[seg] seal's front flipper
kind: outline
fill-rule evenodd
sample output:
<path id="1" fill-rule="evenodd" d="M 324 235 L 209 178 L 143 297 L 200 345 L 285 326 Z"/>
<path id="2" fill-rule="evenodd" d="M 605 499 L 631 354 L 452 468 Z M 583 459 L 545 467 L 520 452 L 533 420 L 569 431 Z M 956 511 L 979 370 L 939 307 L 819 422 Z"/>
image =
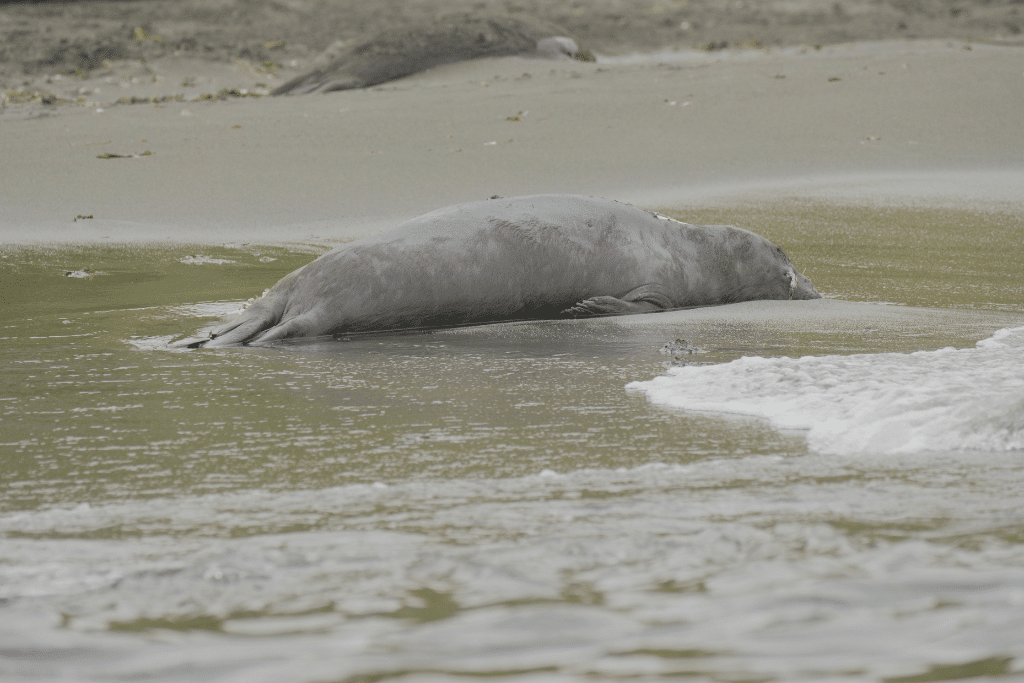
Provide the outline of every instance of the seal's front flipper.
<path id="1" fill-rule="evenodd" d="M 597 296 L 582 301 L 563 311 L 562 314 L 574 317 L 583 317 L 617 315 L 649 313 L 668 310 L 676 307 L 674 302 L 652 285 L 644 285 L 628 292 L 620 298 L 609 296 Z"/>
<path id="2" fill-rule="evenodd" d="M 562 311 L 563 315 L 574 317 L 586 317 L 633 314 L 654 312 L 661 309 L 645 302 L 630 302 L 610 296 L 596 296 L 582 301 L 569 308 Z"/>

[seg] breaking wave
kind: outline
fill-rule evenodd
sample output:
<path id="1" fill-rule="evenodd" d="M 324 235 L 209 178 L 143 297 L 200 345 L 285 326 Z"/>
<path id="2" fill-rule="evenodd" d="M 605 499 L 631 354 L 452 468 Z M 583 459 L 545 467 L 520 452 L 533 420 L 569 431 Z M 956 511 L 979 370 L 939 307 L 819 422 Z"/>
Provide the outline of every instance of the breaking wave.
<path id="1" fill-rule="evenodd" d="M 704 411 L 764 418 L 780 429 L 804 430 L 811 449 L 828 454 L 905 453 L 925 451 L 975 450 L 988 451 L 1024 450 L 1024 327 L 1001 330 L 972 348 L 914 352 L 792 358 L 745 357 L 722 365 L 675 367 L 656 379 L 628 383 L 627 390 L 642 392 L 655 404 L 694 411 Z"/>

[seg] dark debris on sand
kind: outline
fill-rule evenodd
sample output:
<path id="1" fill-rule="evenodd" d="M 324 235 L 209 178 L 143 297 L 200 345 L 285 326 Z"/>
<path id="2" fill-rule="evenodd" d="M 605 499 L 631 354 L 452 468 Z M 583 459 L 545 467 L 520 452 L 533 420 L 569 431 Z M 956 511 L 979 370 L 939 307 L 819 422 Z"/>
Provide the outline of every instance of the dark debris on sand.
<path id="1" fill-rule="evenodd" d="M 330 0 L 224 0 L 214 3 L 204 0 L 95 0 L 75 2 L 0 2 L 0 83 L 11 88 L 19 77 L 42 74 L 83 74 L 123 59 L 143 60 L 175 55 L 218 61 L 241 59 L 270 67 L 294 59 L 308 59 L 340 41 L 362 41 L 383 31 L 424 24 L 450 13 L 501 14 L 558 24 L 581 44 L 601 55 L 676 48 L 768 47 L 782 45 L 821 45 L 846 41 L 912 38 L 951 38 L 1024 44 L 1024 3 L 1020 0 L 796 0 L 782 4 L 747 0 L 437 0 L 429 2 Z"/>

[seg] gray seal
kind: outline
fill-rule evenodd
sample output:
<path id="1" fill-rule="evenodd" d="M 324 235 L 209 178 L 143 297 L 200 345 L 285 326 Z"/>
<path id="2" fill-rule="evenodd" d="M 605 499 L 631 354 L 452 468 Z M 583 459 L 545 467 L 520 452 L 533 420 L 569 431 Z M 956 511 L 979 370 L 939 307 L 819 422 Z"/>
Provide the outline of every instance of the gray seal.
<path id="1" fill-rule="evenodd" d="M 486 18 L 467 16 L 455 16 L 442 19 L 425 26 L 388 31 L 366 41 L 349 46 L 328 65 L 292 79 L 272 91 L 271 95 L 320 93 L 368 87 L 407 76 L 440 65 L 480 58 L 523 55 L 553 58 L 571 58 L 593 62 L 593 55 L 582 49 L 557 26 L 543 22 L 502 16 Z"/>
<path id="2" fill-rule="evenodd" d="M 214 329 L 208 339 L 190 345 L 214 347 L 323 335 L 465 325 L 515 320 L 548 319 L 645 313 L 754 300 L 821 298 L 808 278 L 798 273 L 782 249 L 757 234 L 732 226 L 693 226 L 613 200 L 567 195 L 535 195 L 454 205 L 404 222 L 391 230 L 338 247 L 281 279 L 269 292 L 234 320 Z"/>

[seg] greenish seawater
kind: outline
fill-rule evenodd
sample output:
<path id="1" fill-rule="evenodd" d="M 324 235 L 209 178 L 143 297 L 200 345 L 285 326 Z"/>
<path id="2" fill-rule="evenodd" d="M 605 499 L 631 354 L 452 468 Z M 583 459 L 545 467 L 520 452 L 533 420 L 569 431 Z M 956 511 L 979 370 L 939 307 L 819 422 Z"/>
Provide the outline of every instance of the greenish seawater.
<path id="1" fill-rule="evenodd" d="M 697 430 L 621 390 L 637 373 L 654 374 L 671 360 L 657 350 L 672 339 L 672 329 L 652 336 L 566 322 L 501 327 L 510 329 L 357 336 L 346 342 L 320 341 L 218 351 L 172 351 L 163 347 L 170 337 L 190 333 L 234 309 L 313 256 L 274 249 L 249 252 L 184 246 L 156 249 L 120 247 L 9 252 L 4 261 L 3 290 L 14 294 L 5 302 L 8 369 L 3 380 L 4 455 L 3 506 L 29 508 L 75 500 L 93 501 L 258 487 L 312 487 L 415 477 L 515 477 L 548 468 L 630 467 L 654 460 L 682 462 L 710 454 L 741 454 L 802 447 L 757 424 L 737 435 L 729 424 L 710 417 Z M 82 263 L 95 274 L 81 280 L 64 274 Z M 198 255 L 231 263 L 183 264 Z"/>
<path id="2" fill-rule="evenodd" d="M 788 202 L 671 214 L 687 222 L 742 224 L 780 244 L 827 298 L 812 302 L 765 302 L 624 318 L 531 322 L 227 349 L 176 350 L 167 343 L 209 327 L 315 256 L 312 249 L 241 245 L 73 245 L 0 248 L 0 677 L 12 681 L 442 681 L 501 676 L 520 681 L 655 679 L 907 681 L 1019 676 L 1023 668 L 1024 454 L 1024 379 L 1020 354 L 1024 309 L 1024 224 L 1013 214 L 922 208 L 871 208 Z M 625 385 L 673 373 L 683 368 L 668 398 L 716 397 L 737 414 L 756 399 L 764 412 L 784 405 L 775 421 L 706 410 L 681 410 Z M 832 450 L 813 448 L 817 432 L 837 435 Z M 868 447 L 843 451 L 864 433 Z"/>

